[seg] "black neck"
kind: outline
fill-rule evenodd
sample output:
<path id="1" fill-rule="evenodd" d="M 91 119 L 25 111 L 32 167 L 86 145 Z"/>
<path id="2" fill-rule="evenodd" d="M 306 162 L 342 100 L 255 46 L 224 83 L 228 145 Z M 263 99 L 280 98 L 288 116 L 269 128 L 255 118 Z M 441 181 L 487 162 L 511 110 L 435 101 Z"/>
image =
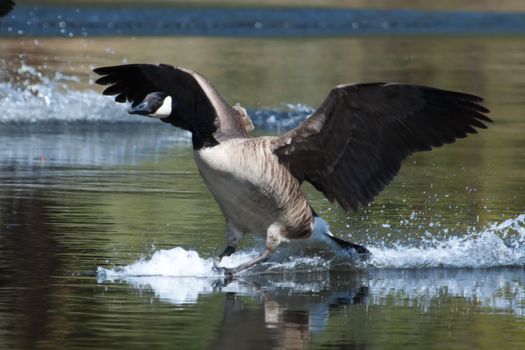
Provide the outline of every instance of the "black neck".
<path id="1" fill-rule="evenodd" d="M 170 116 L 166 118 L 161 119 L 164 123 L 169 123 L 175 126 L 191 132 L 192 134 L 192 140 L 193 148 L 196 150 L 206 147 L 212 147 L 219 144 L 219 143 L 214 137 L 211 131 L 204 127 L 197 128 L 200 126 L 195 127 L 179 119 L 176 119 Z"/>
<path id="2" fill-rule="evenodd" d="M 196 132 L 192 132 L 192 140 L 193 148 L 194 150 L 198 150 L 207 147 L 212 147 L 218 145 L 219 143 L 213 136 L 212 134 L 206 134 L 202 135 Z"/>

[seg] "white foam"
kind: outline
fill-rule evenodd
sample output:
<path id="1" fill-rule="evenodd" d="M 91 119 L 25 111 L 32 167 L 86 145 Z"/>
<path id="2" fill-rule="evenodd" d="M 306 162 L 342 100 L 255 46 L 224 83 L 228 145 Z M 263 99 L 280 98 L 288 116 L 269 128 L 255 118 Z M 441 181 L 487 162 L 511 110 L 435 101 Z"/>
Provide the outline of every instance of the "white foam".
<path id="1" fill-rule="evenodd" d="M 112 269 L 98 268 L 97 273 L 99 282 L 112 281 L 125 281 L 140 289 L 152 289 L 158 298 L 176 304 L 195 303 L 200 295 L 214 291 L 217 280 L 224 277 L 223 273 L 213 270 L 213 258 L 203 258 L 195 251 L 177 247 L 169 250 L 160 250 L 154 253 L 149 259 L 143 258 L 129 265 Z M 229 257 L 223 258 L 221 265 L 227 267 L 234 267 L 255 257 L 257 252 L 240 252 Z"/>
<path id="2" fill-rule="evenodd" d="M 507 220 L 499 224 L 494 224 L 479 233 L 472 233 L 462 237 L 454 237 L 441 241 L 427 242 L 418 247 L 413 247 L 405 245 L 397 245 L 391 248 L 385 248 L 369 246 L 372 255 L 366 267 L 389 268 L 417 268 L 440 267 L 473 268 L 525 265 L 525 213 L 516 218 Z M 213 258 L 203 258 L 195 251 L 177 247 L 169 250 L 160 250 L 156 252 L 149 258 L 142 258 L 129 265 L 112 269 L 99 268 L 99 274 L 108 280 L 116 280 L 133 276 L 147 276 L 212 278 L 222 276 L 213 270 Z M 311 253 L 305 256 L 305 251 L 290 245 L 283 244 L 272 256 L 269 262 L 262 264 L 264 268 L 272 270 L 288 270 L 292 271 L 302 268 L 309 268 L 316 271 L 329 269 L 332 257 Z M 234 267 L 250 260 L 257 256 L 260 252 L 256 250 L 238 252 L 229 257 L 225 257 L 220 264 L 226 267 Z"/>
<path id="3" fill-rule="evenodd" d="M 297 126 L 314 112 L 314 108 L 310 106 L 299 103 L 295 104 L 287 103 L 283 103 L 277 108 L 271 108 L 252 110 L 254 109 L 249 110 L 249 115 L 254 125 L 258 128 L 262 128 L 278 132 L 282 132 Z"/>
<path id="4" fill-rule="evenodd" d="M 488 229 L 462 236 L 455 236 L 441 241 L 437 240 L 423 240 L 419 246 L 411 246 L 404 244 L 397 244 L 390 248 L 367 246 L 373 255 L 367 265 L 380 268 L 417 268 L 440 267 L 471 268 L 476 268 L 510 266 L 525 265 L 525 213 L 513 219 L 509 219 L 499 224 L 492 224 Z"/>
<path id="5" fill-rule="evenodd" d="M 493 225 L 478 233 L 471 233 L 464 237 L 429 243 L 419 247 L 399 246 L 392 248 L 369 247 L 373 255 L 363 274 L 354 281 L 349 281 L 350 286 L 365 285 L 369 292 L 368 302 L 372 304 L 384 304 L 389 300 L 412 303 L 423 309 L 430 307 L 433 299 L 445 292 L 452 296 L 464 297 L 494 310 L 509 310 L 518 315 L 524 315 L 525 311 L 520 301 L 525 300 L 525 287 L 521 272 L 500 267 L 512 265 L 523 265 L 525 261 L 525 213 L 515 218 Z M 335 299 L 339 294 L 331 284 L 329 271 L 335 261 L 321 256 L 290 255 L 293 250 L 286 246 L 273 254 L 270 261 L 243 274 L 244 278 L 259 278 L 256 284 L 234 282 L 227 285 L 223 284 L 223 275 L 213 270 L 213 258 L 202 258 L 196 251 L 177 248 L 156 251 L 150 258 L 143 258 L 129 265 L 107 269 L 98 267 L 98 282 L 113 281 L 125 281 L 140 290 L 152 290 L 160 300 L 175 304 L 196 303 L 200 295 L 218 291 L 257 295 L 264 289 L 265 293 L 284 293 L 288 290 L 294 293 L 317 293 L 329 290 Z M 220 265 L 233 267 L 252 259 L 261 252 L 256 250 L 238 251 L 230 257 L 225 257 Z M 323 274 L 305 281 L 293 279 L 293 274 L 299 271 Z M 270 276 L 281 276 L 292 273 L 287 278 L 275 279 Z M 262 270 L 273 275 L 257 276 Z M 500 269 L 482 270 L 481 267 Z M 435 269 L 435 267 L 447 267 L 447 269 Z M 340 281 L 334 285 L 338 289 Z M 297 254 L 303 254 L 298 249 Z M 474 267 L 479 269 L 464 269 Z"/>
<path id="6" fill-rule="evenodd" d="M 139 289 L 152 289 L 158 298 L 176 304 L 195 303 L 201 294 L 206 294 L 215 290 L 217 283 L 225 277 L 223 273 L 213 269 L 213 258 L 203 258 L 195 250 L 187 250 L 178 246 L 172 249 L 156 251 L 150 258 L 142 258 L 129 265 L 106 269 L 98 266 L 97 275 L 99 282 L 107 282 L 124 281 Z M 329 262 L 319 256 L 306 257 L 292 256 L 288 255 L 289 250 L 284 249 L 272 256 L 271 260 L 243 273 L 245 275 L 256 274 L 262 270 L 271 273 L 288 271 L 329 270 Z M 220 265 L 226 267 L 235 267 L 256 257 L 261 252 L 256 250 L 240 251 L 228 257 L 223 258 Z M 234 285 L 228 285 L 227 289 L 221 288 L 222 291 L 232 291 L 245 294 L 249 292 L 250 287 Z M 312 288 L 308 286 L 304 288 Z"/>
<path id="7" fill-rule="evenodd" d="M 127 105 L 115 103 L 113 96 L 102 96 L 102 86 L 95 91 L 89 90 L 80 91 L 76 85 L 82 81 L 78 76 L 64 74 L 58 71 L 53 73 L 43 72 L 21 60 L 18 69 L 9 75 L 4 71 L 4 76 L 9 76 L 13 81 L 0 82 L 0 102 L 2 109 L 0 116 L 0 123 L 8 123 L 12 122 L 21 123 L 54 122 L 98 122 L 102 121 L 111 122 L 130 122 L 151 123 L 156 121 L 140 116 L 130 116 L 127 112 Z"/>
<path id="8" fill-rule="evenodd" d="M 97 272 L 100 279 L 112 281 L 126 279 L 130 277 L 178 277 L 201 278 L 215 278 L 224 276 L 222 272 L 218 272 L 213 269 L 213 258 L 203 258 L 195 250 L 187 250 L 181 247 L 176 247 L 168 250 L 161 250 L 157 251 L 149 258 L 142 258 L 137 261 L 126 266 L 121 266 L 110 269 L 99 267 Z M 268 262 L 261 264 L 266 270 L 295 270 L 303 268 L 307 268 L 328 266 L 327 261 L 318 256 L 289 256 L 290 249 L 283 249 L 274 253 Z M 257 250 L 249 250 L 245 251 L 240 251 L 228 257 L 224 257 L 219 265 L 231 268 L 254 259 L 261 252 Z"/>
<path id="9" fill-rule="evenodd" d="M 20 86 L 15 86 L 10 83 L 0 83 L 0 102 L 2 106 L 2 112 L 0 116 L 0 122 L 5 123 L 13 122 L 24 123 L 51 122 L 55 121 L 64 122 L 95 121 L 119 122 L 123 121 L 132 122 L 153 122 L 148 118 L 131 116 L 127 113 L 125 105 L 115 103 L 113 99 L 103 95 L 99 92 L 89 90 L 83 91 L 68 89 L 67 85 L 60 81 L 43 78 L 41 82 Z"/>
<path id="10" fill-rule="evenodd" d="M 81 82 L 78 76 L 56 72 L 49 76 L 32 66 L 28 65 L 21 61 L 20 66 L 12 76 L 17 78 L 10 82 L 0 82 L 0 102 L 2 109 L 0 116 L 0 123 L 76 122 L 118 122 L 159 123 L 151 118 L 127 114 L 128 106 L 115 102 L 113 96 L 102 96 L 102 86 L 92 90 L 78 90 L 75 85 Z M 307 115 L 313 111 L 311 107 L 301 104 L 283 104 L 277 109 L 271 109 L 251 110 L 250 113 L 254 123 L 259 127 L 266 129 L 285 129 L 293 127 L 305 119 Z"/>
<path id="11" fill-rule="evenodd" d="M 217 272 L 213 270 L 213 258 L 201 258 L 197 252 L 193 250 L 186 250 L 180 247 L 167 250 L 160 250 L 154 253 L 149 259 L 143 258 L 127 266 L 110 269 L 98 268 L 99 276 L 103 275 L 106 280 L 118 280 L 132 276 L 139 277 L 149 276 L 178 277 L 206 278 L 221 277 L 222 273 Z M 225 257 L 221 263 L 222 266 L 229 267 L 233 267 L 244 262 L 248 261 L 256 255 L 252 252 L 240 252 L 229 257 Z"/>

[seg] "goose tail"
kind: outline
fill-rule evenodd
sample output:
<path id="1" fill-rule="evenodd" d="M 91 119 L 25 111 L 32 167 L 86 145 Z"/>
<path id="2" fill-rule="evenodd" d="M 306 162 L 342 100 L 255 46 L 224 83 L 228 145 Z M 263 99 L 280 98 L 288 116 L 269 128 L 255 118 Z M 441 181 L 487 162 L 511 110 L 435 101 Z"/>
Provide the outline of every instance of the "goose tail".
<path id="1" fill-rule="evenodd" d="M 342 249 L 351 253 L 355 252 L 359 257 L 366 258 L 370 256 L 371 254 L 369 250 L 363 246 L 355 243 L 344 240 L 335 236 L 330 232 L 329 227 L 325 220 L 318 216 L 314 214 L 313 236 L 314 239 L 318 239 L 326 242 L 335 249 Z"/>

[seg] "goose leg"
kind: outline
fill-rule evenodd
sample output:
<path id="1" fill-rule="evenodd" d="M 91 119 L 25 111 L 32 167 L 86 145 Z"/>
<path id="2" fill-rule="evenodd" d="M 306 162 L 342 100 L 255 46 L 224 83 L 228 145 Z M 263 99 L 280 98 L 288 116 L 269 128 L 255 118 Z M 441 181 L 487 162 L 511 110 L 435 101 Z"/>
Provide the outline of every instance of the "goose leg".
<path id="1" fill-rule="evenodd" d="M 242 264 L 234 268 L 224 268 L 224 271 L 228 274 L 232 276 L 238 274 L 238 273 L 247 269 L 259 263 L 266 261 L 269 257 L 272 251 L 268 249 L 266 249 L 263 253 L 254 259 L 248 262 Z"/>
<path id="2" fill-rule="evenodd" d="M 267 260 L 271 254 L 279 244 L 283 241 L 288 240 L 282 235 L 283 230 L 281 226 L 277 224 L 271 224 L 267 231 L 266 246 L 266 250 L 260 255 L 254 259 L 248 262 L 242 264 L 234 268 L 225 268 L 225 272 L 232 276 L 236 275 L 240 272 L 252 267 L 257 264 L 261 263 Z"/>
<path id="3" fill-rule="evenodd" d="M 228 245 L 224 250 L 218 257 L 219 262 L 222 258 L 226 256 L 226 257 L 231 255 L 236 252 L 236 247 L 234 246 Z"/>
<path id="4" fill-rule="evenodd" d="M 223 272 L 230 274 L 224 267 L 218 266 L 223 257 L 232 255 L 236 250 L 237 245 L 241 238 L 242 238 L 243 234 L 232 225 L 228 221 L 226 231 L 226 237 L 228 244 L 221 254 L 216 258 L 214 259 L 213 264 L 213 270 L 218 273 Z"/>
<path id="5" fill-rule="evenodd" d="M 232 225 L 232 224 L 228 222 L 227 224 L 226 231 L 227 246 L 221 254 L 219 255 L 218 260 L 221 261 L 223 257 L 232 255 L 236 250 L 236 248 L 239 242 L 242 238 L 243 237 L 243 233 Z"/>
<path id="6" fill-rule="evenodd" d="M 223 257 L 232 255 L 235 251 L 237 249 L 233 246 L 228 245 L 224 250 L 218 257 L 213 260 L 213 264 L 212 268 L 215 272 L 219 273 L 223 272 L 226 274 L 232 275 L 231 274 L 226 268 L 220 266 L 219 264 Z"/>

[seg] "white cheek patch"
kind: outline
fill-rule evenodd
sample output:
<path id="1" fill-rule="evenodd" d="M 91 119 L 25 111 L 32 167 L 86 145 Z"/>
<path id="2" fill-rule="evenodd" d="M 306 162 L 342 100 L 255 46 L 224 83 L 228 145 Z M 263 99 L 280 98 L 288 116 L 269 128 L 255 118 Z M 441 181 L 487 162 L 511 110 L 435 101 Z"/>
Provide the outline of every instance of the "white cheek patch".
<path id="1" fill-rule="evenodd" d="M 172 111 L 172 100 L 171 96 L 167 96 L 164 100 L 162 105 L 158 108 L 156 112 L 152 114 L 150 114 L 151 117 L 158 118 L 164 118 L 170 116 L 170 115 Z"/>

